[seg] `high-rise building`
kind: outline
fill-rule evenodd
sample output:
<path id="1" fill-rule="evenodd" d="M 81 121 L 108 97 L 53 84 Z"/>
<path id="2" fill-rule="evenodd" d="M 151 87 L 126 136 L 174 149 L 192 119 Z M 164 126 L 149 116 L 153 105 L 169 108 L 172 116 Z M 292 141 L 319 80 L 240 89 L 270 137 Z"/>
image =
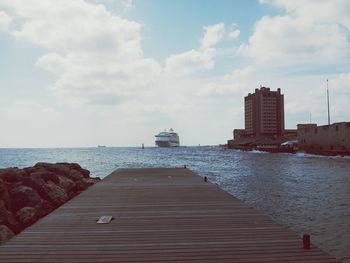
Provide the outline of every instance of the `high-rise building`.
<path id="1" fill-rule="evenodd" d="M 252 136 L 256 137 L 261 136 L 282 136 L 284 132 L 284 96 L 279 88 L 275 91 L 270 91 L 270 88 L 262 87 L 259 89 L 255 89 L 255 93 L 251 94 L 250 92 L 245 98 L 245 136 Z"/>

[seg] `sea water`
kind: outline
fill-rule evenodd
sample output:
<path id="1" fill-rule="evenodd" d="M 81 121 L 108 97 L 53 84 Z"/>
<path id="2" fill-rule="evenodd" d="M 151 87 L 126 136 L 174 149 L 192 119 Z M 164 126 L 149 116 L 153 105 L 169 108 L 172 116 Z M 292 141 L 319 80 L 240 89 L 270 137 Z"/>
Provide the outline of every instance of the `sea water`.
<path id="1" fill-rule="evenodd" d="M 230 150 L 220 147 L 195 147 L 161 148 L 150 147 L 143 148 L 125 148 L 101 147 L 99 148 L 69 148 L 47 149 L 0 149 L 0 168 L 33 166 L 36 162 L 77 162 L 83 167 L 91 171 L 92 176 L 98 176 L 102 178 L 119 168 L 154 167 L 181 167 L 185 165 L 202 176 L 207 176 L 210 181 L 218 184 L 221 188 L 250 205 L 274 218 L 278 222 L 288 226 L 301 235 L 306 232 L 311 234 L 311 241 L 333 255 L 340 259 L 350 259 L 350 157 L 326 157 L 301 154 L 273 154 L 258 152 L 245 152 Z"/>

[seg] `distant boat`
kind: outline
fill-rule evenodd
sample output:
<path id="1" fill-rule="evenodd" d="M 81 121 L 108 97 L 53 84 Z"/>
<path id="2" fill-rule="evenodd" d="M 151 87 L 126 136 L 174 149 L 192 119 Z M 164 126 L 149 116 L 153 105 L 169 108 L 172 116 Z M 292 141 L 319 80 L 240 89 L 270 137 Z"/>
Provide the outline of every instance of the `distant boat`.
<path id="1" fill-rule="evenodd" d="M 256 150 L 268 152 L 273 153 L 296 153 L 298 150 L 298 141 L 294 140 L 292 141 L 287 141 L 279 145 L 275 144 L 276 145 L 257 145 Z"/>
<path id="2" fill-rule="evenodd" d="M 171 128 L 169 131 L 160 132 L 159 134 L 155 135 L 156 141 L 155 139 L 155 144 L 159 147 L 176 147 L 180 146 L 180 143 L 178 134 Z"/>
<path id="3" fill-rule="evenodd" d="M 96 147 L 101 148 L 106 148 L 106 146 L 104 145 L 99 145 Z"/>

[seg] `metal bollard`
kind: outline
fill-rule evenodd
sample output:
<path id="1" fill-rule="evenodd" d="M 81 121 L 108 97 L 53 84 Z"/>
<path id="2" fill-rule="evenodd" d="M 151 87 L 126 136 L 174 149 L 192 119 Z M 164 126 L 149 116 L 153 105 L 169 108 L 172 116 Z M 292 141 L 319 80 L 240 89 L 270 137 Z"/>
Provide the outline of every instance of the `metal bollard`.
<path id="1" fill-rule="evenodd" d="M 310 235 L 308 234 L 304 234 L 303 237 L 303 248 L 306 249 L 310 249 Z"/>
<path id="2" fill-rule="evenodd" d="M 207 182 L 208 180 L 206 176 L 204 176 L 204 182 Z"/>

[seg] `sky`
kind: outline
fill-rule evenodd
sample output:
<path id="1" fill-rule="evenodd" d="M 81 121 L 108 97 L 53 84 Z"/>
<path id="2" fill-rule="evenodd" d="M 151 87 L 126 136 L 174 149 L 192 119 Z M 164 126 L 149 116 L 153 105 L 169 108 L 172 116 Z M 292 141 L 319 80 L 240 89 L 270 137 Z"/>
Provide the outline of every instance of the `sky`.
<path id="1" fill-rule="evenodd" d="M 281 0 L 102 0 L 0 0 L 0 147 L 93 147 L 98 145 L 117 146 L 154 146 L 154 135 L 165 129 L 172 128 L 179 133 L 181 145 L 210 145 L 223 144 L 232 137 L 233 128 L 244 128 L 244 96 L 262 85 L 274 90 L 281 89 L 285 102 L 285 128 L 296 128 L 297 123 L 308 123 L 327 124 L 327 107 L 326 86 L 329 79 L 331 122 L 350 121 L 350 0 L 307 0 L 303 1 Z"/>

